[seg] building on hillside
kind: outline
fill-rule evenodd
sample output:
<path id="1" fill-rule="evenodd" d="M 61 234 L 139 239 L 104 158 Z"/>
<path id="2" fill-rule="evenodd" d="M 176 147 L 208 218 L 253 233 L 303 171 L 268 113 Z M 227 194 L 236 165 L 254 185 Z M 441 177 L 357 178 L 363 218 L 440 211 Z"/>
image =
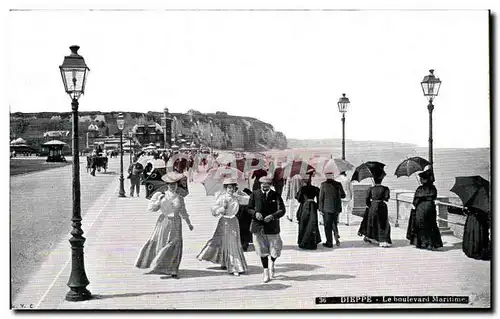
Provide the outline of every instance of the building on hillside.
<path id="1" fill-rule="evenodd" d="M 153 124 L 138 124 L 133 127 L 132 130 L 134 137 L 134 139 L 138 141 L 142 146 L 148 145 L 152 143 L 158 147 L 160 147 L 163 145 L 164 137 L 164 133 L 163 129 L 159 123 L 155 123 Z"/>

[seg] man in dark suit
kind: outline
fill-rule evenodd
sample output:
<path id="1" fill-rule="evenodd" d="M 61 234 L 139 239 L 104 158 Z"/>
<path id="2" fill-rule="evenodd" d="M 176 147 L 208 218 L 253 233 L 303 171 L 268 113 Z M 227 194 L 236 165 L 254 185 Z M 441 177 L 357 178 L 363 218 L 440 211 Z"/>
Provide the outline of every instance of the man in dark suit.
<path id="1" fill-rule="evenodd" d="M 340 246 L 338 227 L 338 222 L 339 214 L 342 210 L 342 204 L 341 199 L 345 198 L 346 196 L 341 183 L 333 180 L 333 174 L 326 173 L 327 180 L 321 184 L 319 198 L 319 204 L 318 202 L 319 209 L 322 213 L 324 221 L 325 234 L 327 239 L 326 243 L 322 245 L 329 248 L 333 248 L 332 230 L 335 236 L 336 245 Z"/>
<path id="2" fill-rule="evenodd" d="M 283 244 L 280 235 L 280 224 L 279 219 L 285 215 L 285 207 L 282 198 L 274 191 L 270 187 L 272 182 L 271 178 L 264 176 L 259 179 L 260 184 L 260 188 L 251 194 L 248 206 L 248 213 L 253 217 L 250 226 L 250 230 L 252 234 L 255 250 L 261 259 L 264 270 L 264 282 L 269 282 L 271 278 L 275 278 L 275 261 L 280 256 Z M 268 269 L 268 257 L 271 256 L 271 270 Z"/>

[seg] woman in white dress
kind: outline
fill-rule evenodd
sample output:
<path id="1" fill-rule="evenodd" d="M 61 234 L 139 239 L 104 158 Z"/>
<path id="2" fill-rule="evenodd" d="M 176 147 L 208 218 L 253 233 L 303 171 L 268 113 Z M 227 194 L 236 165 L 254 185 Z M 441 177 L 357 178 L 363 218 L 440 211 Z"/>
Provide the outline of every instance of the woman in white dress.
<path id="1" fill-rule="evenodd" d="M 224 190 L 216 195 L 216 203 L 212 208 L 212 215 L 216 217 L 221 216 L 213 236 L 208 242 L 197 257 L 198 259 L 212 262 L 221 265 L 222 269 L 227 269 L 228 272 L 238 276 L 242 273 L 247 272 L 248 268 L 245 258 L 240 238 L 240 232 L 238 219 L 236 215 L 239 209 L 238 195 L 236 194 L 237 188 L 237 184 L 236 180 L 231 179 L 227 179 L 223 181 L 224 186 Z"/>
<path id="2" fill-rule="evenodd" d="M 169 172 L 161 178 L 167 183 L 167 190 L 164 192 L 158 192 L 154 194 L 150 201 L 148 208 L 151 211 L 155 212 L 159 210 L 161 212 L 153 232 L 150 238 L 142 248 L 136 261 L 135 266 L 139 268 L 153 268 L 150 273 L 171 275 L 174 278 L 178 278 L 178 271 L 182 256 L 183 245 L 182 230 L 182 219 L 184 219 L 190 230 L 194 230 L 185 207 L 184 199 L 177 191 L 178 183 L 183 176 L 173 172 Z"/>

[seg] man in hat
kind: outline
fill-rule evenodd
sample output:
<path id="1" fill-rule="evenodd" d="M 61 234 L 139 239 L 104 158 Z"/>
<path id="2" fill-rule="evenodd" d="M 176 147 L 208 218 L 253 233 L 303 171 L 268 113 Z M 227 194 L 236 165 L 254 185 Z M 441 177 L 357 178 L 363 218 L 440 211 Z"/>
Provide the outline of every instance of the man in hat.
<path id="1" fill-rule="evenodd" d="M 128 169 L 129 176 L 127 177 L 129 178 L 131 183 L 130 192 L 130 197 L 133 197 L 134 191 L 134 187 L 138 198 L 139 196 L 140 189 L 141 175 L 144 170 L 142 164 L 138 163 L 136 157 L 134 157 L 133 161 L 130 165 Z"/>
<path id="2" fill-rule="evenodd" d="M 260 184 L 260 188 L 251 194 L 248 206 L 248 211 L 252 218 L 250 229 L 253 239 L 255 250 L 261 259 L 264 270 L 264 282 L 269 282 L 271 278 L 275 278 L 275 261 L 280 256 L 282 247 L 282 241 L 280 235 L 280 224 L 279 219 L 285 215 L 285 207 L 282 198 L 274 191 L 270 188 L 272 181 L 271 177 L 264 176 L 259 179 Z M 269 271 L 269 256 L 271 260 L 271 267 Z"/>
<path id="3" fill-rule="evenodd" d="M 322 245 L 329 248 L 333 248 L 332 231 L 333 231 L 335 237 L 336 245 L 340 246 L 338 226 L 338 217 L 340 212 L 342 212 L 342 206 L 341 199 L 345 198 L 346 195 L 341 184 L 333 179 L 333 173 L 326 173 L 327 180 L 321 184 L 318 205 L 323 217 L 324 221 L 325 235 L 328 240 Z"/>

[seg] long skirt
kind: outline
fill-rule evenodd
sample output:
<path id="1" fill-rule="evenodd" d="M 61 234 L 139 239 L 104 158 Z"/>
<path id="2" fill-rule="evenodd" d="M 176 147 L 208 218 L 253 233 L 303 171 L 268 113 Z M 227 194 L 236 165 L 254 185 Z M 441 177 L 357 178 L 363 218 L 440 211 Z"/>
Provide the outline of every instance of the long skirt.
<path id="1" fill-rule="evenodd" d="M 387 205 L 383 201 L 373 200 L 369 209 L 367 218 L 366 223 L 366 237 L 373 242 L 383 243 L 383 242 L 387 243 L 392 244 L 391 237 L 391 230 L 389 222 L 388 215 Z"/>
<path id="2" fill-rule="evenodd" d="M 318 224 L 318 217 L 317 204 L 312 201 L 307 201 L 301 205 L 298 212 L 297 217 L 299 222 L 298 243 L 299 248 L 306 249 L 317 249 L 317 244 L 321 242 L 321 237 Z"/>
<path id="3" fill-rule="evenodd" d="M 241 273 L 246 272 L 248 269 L 240 239 L 240 232 L 238 220 L 237 218 L 229 218 L 221 217 L 219 221 L 213 236 L 206 244 L 197 257 L 198 260 L 210 261 L 211 262 L 226 267 L 228 272 L 232 273 L 236 272 Z"/>
<path id="4" fill-rule="evenodd" d="M 430 249 L 443 247 L 441 236 L 437 223 L 437 215 L 434 201 L 423 201 L 415 208 L 414 218 L 410 213 L 409 228 L 407 231 L 407 237 L 410 241 L 410 244 L 415 246 L 418 248 L 423 248 Z"/>
<path id="5" fill-rule="evenodd" d="M 358 236 L 366 236 L 367 234 L 367 223 L 369 211 L 369 207 L 366 207 L 360 226 L 358 230 Z"/>
<path id="6" fill-rule="evenodd" d="M 182 239 L 182 226 L 181 219 L 178 215 L 171 217 L 165 217 L 163 214 L 159 217 L 153 232 L 150 238 L 142 248 L 136 261 L 135 266 L 139 268 L 152 268 L 151 273 L 165 274 L 170 275 L 177 275 L 182 257 L 183 240 Z"/>
<path id="7" fill-rule="evenodd" d="M 491 256 L 489 236 L 489 226 L 486 220 L 483 220 L 482 216 L 477 216 L 470 213 L 467 217 L 466 222 L 464 228 L 463 239 L 463 243 L 462 248 L 465 255 L 471 258 L 482 260 L 489 260 Z"/>

